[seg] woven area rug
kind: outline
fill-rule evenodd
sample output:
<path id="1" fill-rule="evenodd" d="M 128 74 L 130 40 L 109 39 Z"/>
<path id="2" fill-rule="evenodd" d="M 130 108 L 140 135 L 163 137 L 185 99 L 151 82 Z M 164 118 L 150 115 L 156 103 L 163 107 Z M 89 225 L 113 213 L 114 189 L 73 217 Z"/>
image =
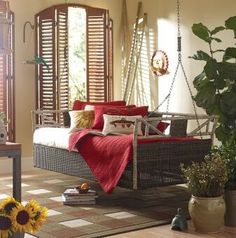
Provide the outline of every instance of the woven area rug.
<path id="1" fill-rule="evenodd" d="M 65 206 L 61 200 L 61 195 L 64 191 L 66 187 L 80 184 L 86 180 L 75 177 L 61 174 L 37 169 L 34 172 L 22 174 L 22 201 L 25 202 L 31 199 L 36 199 L 41 205 L 46 206 L 49 210 L 49 215 L 46 222 L 40 231 L 36 235 L 26 234 L 24 238 L 31 238 L 35 237 L 46 238 L 73 238 L 78 237 L 82 238 L 103 237 L 111 236 L 116 234 L 170 223 L 175 214 L 178 207 L 180 207 L 187 211 L 187 205 L 190 195 L 185 186 L 180 185 L 176 186 L 161 187 L 153 189 L 148 189 L 141 191 L 134 191 L 117 187 L 111 195 L 103 193 L 98 184 L 94 182 L 86 181 L 90 183 L 93 189 L 97 190 L 98 197 L 95 205 Z M 12 178 L 0 176 L 0 182 L 1 188 L 0 199 L 4 199 L 7 195 L 12 195 Z"/>

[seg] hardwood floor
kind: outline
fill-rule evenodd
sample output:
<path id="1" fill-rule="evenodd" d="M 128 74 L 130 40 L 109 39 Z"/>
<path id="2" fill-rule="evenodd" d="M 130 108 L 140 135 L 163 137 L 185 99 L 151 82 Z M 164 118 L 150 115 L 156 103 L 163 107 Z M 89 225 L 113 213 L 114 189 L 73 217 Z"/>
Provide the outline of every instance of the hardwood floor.
<path id="1" fill-rule="evenodd" d="M 113 236 L 108 236 L 111 238 L 236 238 L 236 227 L 224 227 L 221 232 L 208 234 L 203 234 L 195 232 L 191 222 L 189 222 L 188 225 L 188 230 L 184 232 L 176 231 L 171 230 L 169 225 L 160 226 L 141 230 L 122 234 Z"/>

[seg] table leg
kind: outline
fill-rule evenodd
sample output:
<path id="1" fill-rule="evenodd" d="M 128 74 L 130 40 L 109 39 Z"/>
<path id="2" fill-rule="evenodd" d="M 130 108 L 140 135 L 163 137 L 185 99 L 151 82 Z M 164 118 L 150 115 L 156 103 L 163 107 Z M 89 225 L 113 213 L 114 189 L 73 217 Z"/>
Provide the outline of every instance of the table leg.
<path id="1" fill-rule="evenodd" d="M 21 156 L 19 155 L 15 156 L 14 155 L 13 162 L 13 196 L 17 201 L 21 202 Z"/>

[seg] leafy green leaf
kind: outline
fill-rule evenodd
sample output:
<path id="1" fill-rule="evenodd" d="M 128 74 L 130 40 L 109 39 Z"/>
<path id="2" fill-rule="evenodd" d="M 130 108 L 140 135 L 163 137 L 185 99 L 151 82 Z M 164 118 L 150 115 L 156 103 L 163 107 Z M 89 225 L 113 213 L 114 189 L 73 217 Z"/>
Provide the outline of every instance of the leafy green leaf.
<path id="1" fill-rule="evenodd" d="M 233 91 L 229 91 L 231 92 L 226 92 L 222 94 L 220 103 L 220 107 L 223 113 L 227 115 L 227 118 L 236 117 L 236 106 L 235 108 L 236 102 L 236 93 Z"/>
<path id="2" fill-rule="evenodd" d="M 200 91 L 199 89 L 194 99 L 196 102 L 197 106 L 201 107 L 209 111 L 209 113 L 213 111 L 214 111 L 215 107 L 216 97 L 215 98 L 216 92 L 216 90 L 214 85 L 212 82 L 206 80 L 202 81 L 202 82 L 200 86 L 198 87 L 202 89 Z"/>
<path id="3" fill-rule="evenodd" d="M 195 55 L 188 57 L 193 59 L 196 60 L 201 60 L 206 61 L 210 58 L 211 58 L 208 54 L 203 51 L 199 50 Z"/>
<path id="4" fill-rule="evenodd" d="M 220 141 L 224 143 L 229 139 L 229 135 L 225 132 L 225 130 L 222 125 L 221 125 L 217 127 L 215 131 L 216 138 Z"/>
<path id="5" fill-rule="evenodd" d="M 199 24 L 193 24 L 192 28 L 192 32 L 201 39 L 208 43 L 210 43 L 211 42 L 210 33 L 209 29 L 204 25 L 201 23 L 197 23 Z"/>
<path id="6" fill-rule="evenodd" d="M 226 81 L 220 77 L 216 77 L 214 83 L 215 83 L 216 89 L 220 90 L 224 89 L 226 85 Z"/>
<path id="7" fill-rule="evenodd" d="M 218 38 L 211 37 L 211 40 L 214 40 L 219 43 L 220 42 L 222 42 L 222 40 Z"/>
<path id="8" fill-rule="evenodd" d="M 213 30 L 211 31 L 211 35 L 213 35 L 219 32 L 224 30 L 226 28 L 222 26 L 219 26 L 217 27 Z"/>
<path id="9" fill-rule="evenodd" d="M 234 47 L 228 47 L 225 51 L 224 55 L 223 56 L 223 61 L 225 61 L 229 60 L 233 58 L 235 59 L 236 57 L 236 48 Z"/>
<path id="10" fill-rule="evenodd" d="M 216 60 L 211 58 L 207 61 L 207 62 L 204 68 L 205 74 L 206 72 L 206 76 L 209 80 L 216 79 L 218 76 L 218 72 L 217 68 L 218 69 Z"/>
<path id="11" fill-rule="evenodd" d="M 235 16 L 228 18 L 225 22 L 226 29 L 230 29 L 233 30 L 234 34 L 234 38 L 236 38 L 236 16 Z"/>
<path id="12" fill-rule="evenodd" d="M 225 62 L 220 62 L 216 65 L 218 65 L 217 69 L 219 74 L 219 77 L 225 80 L 225 82 L 227 78 L 228 79 L 235 81 L 236 79 L 236 65 L 235 63 Z"/>
<path id="13" fill-rule="evenodd" d="M 203 70 L 203 72 L 196 76 L 193 81 L 193 85 L 194 85 L 196 89 L 202 81 L 206 76 L 205 72 Z"/>

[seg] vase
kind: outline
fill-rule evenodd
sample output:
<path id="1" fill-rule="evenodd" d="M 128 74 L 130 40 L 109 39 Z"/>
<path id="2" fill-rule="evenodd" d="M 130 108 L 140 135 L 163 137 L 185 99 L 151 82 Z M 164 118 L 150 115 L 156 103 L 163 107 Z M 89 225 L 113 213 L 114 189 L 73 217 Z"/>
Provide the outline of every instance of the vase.
<path id="1" fill-rule="evenodd" d="M 228 226 L 236 226 L 236 190 L 225 190 L 225 200 L 226 206 L 225 221 L 225 225 Z"/>
<path id="2" fill-rule="evenodd" d="M 198 232 L 205 233 L 210 233 L 219 232 L 224 225 L 224 217 L 226 208 L 225 206 L 225 202 L 223 198 L 223 196 L 215 197 L 197 197 L 192 195 L 188 205 L 189 213 L 196 231 Z"/>

